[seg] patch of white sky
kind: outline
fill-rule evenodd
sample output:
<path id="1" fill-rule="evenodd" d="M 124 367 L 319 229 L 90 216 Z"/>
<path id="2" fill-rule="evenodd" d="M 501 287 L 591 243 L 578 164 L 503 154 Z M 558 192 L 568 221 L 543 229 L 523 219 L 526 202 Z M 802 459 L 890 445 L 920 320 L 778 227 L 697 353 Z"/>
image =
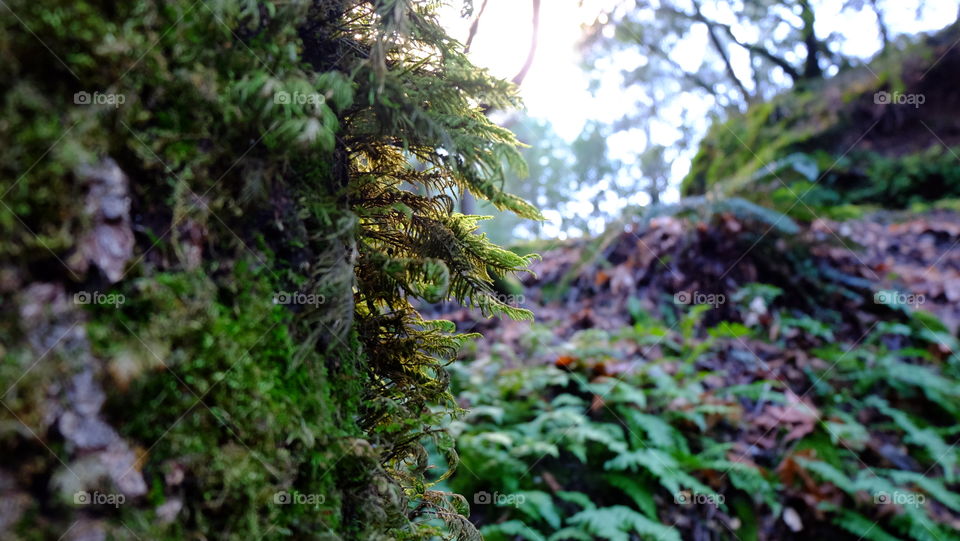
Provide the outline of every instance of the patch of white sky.
<path id="1" fill-rule="evenodd" d="M 528 116 L 548 120 L 557 134 L 568 142 L 576 138 L 589 120 L 612 123 L 630 114 L 638 102 L 647 98 L 640 86 L 622 88 L 622 71 L 632 69 L 647 61 L 638 51 L 624 51 L 600 60 L 594 73 L 584 72 L 579 46 L 584 26 L 595 21 L 599 14 L 626 3 L 616 0 L 541 0 L 539 36 L 535 59 L 520 88 Z M 489 0 L 469 55 L 475 63 L 506 79 L 513 78 L 525 61 L 532 32 L 532 8 L 529 0 Z M 634 129 L 615 133 L 608 138 L 609 157 L 623 163 L 619 176 L 585 188 L 562 211 L 588 218 L 594 210 L 593 198 L 600 192 L 599 210 L 614 215 L 628 205 L 648 204 L 637 156 L 648 144 L 642 130 Z M 839 49 L 843 54 L 866 59 L 875 54 L 881 45 L 875 17 L 871 10 L 841 10 L 846 0 L 814 0 L 817 14 L 816 33 L 822 38 L 835 32 L 844 37 Z M 888 28 L 892 34 L 934 31 L 956 20 L 958 5 L 957 0 L 927 0 L 918 18 L 917 0 L 889 0 L 880 2 Z M 710 46 L 705 26 L 700 25 L 687 34 L 674 48 L 672 59 L 685 70 L 694 71 L 703 63 Z M 706 131 L 714 103 L 691 97 L 674 101 L 660 112 L 660 119 L 693 119 L 697 139 Z M 737 24 L 736 15 L 723 3 L 704 3 L 705 15 L 731 25 L 739 39 L 752 42 L 760 37 L 757 29 Z M 695 148 L 673 154 L 670 184 L 661 200 L 668 202 L 679 199 L 678 183 L 688 171 Z M 441 20 L 454 37 L 466 42 L 472 20 L 460 17 L 461 2 L 453 0 L 441 12 Z M 670 146 L 681 136 L 678 126 L 659 121 L 649 125 L 652 142 Z M 751 91 L 749 58 L 745 50 L 730 49 L 732 67 Z M 560 229 L 560 211 L 545 211 L 544 235 L 565 238 L 568 233 Z M 624 199 L 608 189 L 611 180 L 623 186 L 636 185 L 636 193 Z M 788 52 L 788 60 L 797 61 L 802 51 Z M 591 229 L 602 228 L 602 219 L 593 219 Z M 598 76 L 600 84 L 591 92 L 590 80 Z M 478 10 L 483 0 L 473 0 Z"/>

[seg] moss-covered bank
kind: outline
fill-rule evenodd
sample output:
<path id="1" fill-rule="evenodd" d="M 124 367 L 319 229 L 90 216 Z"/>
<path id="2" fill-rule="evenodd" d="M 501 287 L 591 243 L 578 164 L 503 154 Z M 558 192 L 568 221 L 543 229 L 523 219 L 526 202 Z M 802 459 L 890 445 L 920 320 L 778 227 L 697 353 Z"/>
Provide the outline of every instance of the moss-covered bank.
<path id="1" fill-rule="evenodd" d="M 425 437 L 450 450 L 441 421 L 457 414 L 442 365 L 467 337 L 453 334 L 452 323 L 422 321 L 407 297 L 450 298 L 516 317 L 530 314 L 497 302 L 489 281 L 528 262 L 476 235 L 476 219 L 454 214 L 449 194 L 464 189 L 533 219 L 537 210 L 497 189 L 504 161 L 521 166 L 512 135 L 487 121 L 480 104 L 504 108 L 516 103 L 510 86 L 473 67 L 433 18 L 434 3 L 404 0 L 296 2 L 7 2 L 0 25 L 0 375 L 3 391 L 0 413 L 0 537 L 7 539 L 328 539 L 424 538 L 433 535 L 474 537 L 462 498 L 434 491 L 425 479 Z"/>
<path id="2" fill-rule="evenodd" d="M 865 67 L 849 69 L 830 79 L 809 82 L 714 125 L 703 141 L 681 188 L 688 195 L 712 192 L 749 198 L 805 220 L 819 215 L 843 218 L 859 214 L 864 207 L 904 208 L 960 195 L 960 171 L 955 162 L 960 142 L 954 121 L 960 108 L 953 87 L 954 75 L 960 67 L 960 54 L 952 46 L 960 35 L 960 27 L 954 26 L 878 58 Z"/>

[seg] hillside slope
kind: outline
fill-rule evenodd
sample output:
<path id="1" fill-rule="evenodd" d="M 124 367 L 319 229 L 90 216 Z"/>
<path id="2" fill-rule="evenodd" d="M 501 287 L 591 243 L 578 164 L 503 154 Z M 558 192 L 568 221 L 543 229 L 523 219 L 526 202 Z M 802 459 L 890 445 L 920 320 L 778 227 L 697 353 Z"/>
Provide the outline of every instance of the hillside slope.
<path id="1" fill-rule="evenodd" d="M 751 107 L 747 112 L 715 124 L 702 142 L 681 190 L 687 195 L 709 193 L 738 196 L 762 203 L 799 218 L 832 217 L 841 219 L 862 214 L 864 207 L 902 209 L 929 204 L 944 198 L 960 198 L 960 170 L 957 166 L 960 144 L 960 98 L 955 91 L 955 75 L 960 69 L 960 26 L 954 25 L 930 36 L 922 37 L 862 67 L 847 70 L 830 79 L 813 82 Z"/>

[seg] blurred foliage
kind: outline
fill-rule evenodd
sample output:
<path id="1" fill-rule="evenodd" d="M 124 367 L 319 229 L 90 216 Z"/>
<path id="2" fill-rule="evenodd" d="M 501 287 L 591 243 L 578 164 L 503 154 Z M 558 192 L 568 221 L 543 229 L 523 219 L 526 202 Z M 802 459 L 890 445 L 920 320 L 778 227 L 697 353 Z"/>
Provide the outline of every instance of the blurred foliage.
<path id="1" fill-rule="evenodd" d="M 601 88 L 613 65 L 620 76 L 621 92 L 631 103 L 623 117 L 613 124 L 612 131 L 625 131 L 638 141 L 635 152 L 639 160 L 636 186 L 656 186 L 663 174 L 658 162 L 650 160 L 650 153 L 667 149 L 674 159 L 698 153 L 683 188 L 687 193 L 702 193 L 702 182 L 747 178 L 760 167 L 784 157 L 783 149 L 811 137 L 810 130 L 789 124 L 806 119 L 814 126 L 838 98 L 824 91 L 823 83 L 868 64 L 880 79 L 879 84 L 891 83 L 891 91 L 899 88 L 886 69 L 878 68 L 877 59 L 891 58 L 898 64 L 897 51 L 911 46 L 914 37 L 892 30 L 893 4 L 875 1 L 847 1 L 837 6 L 811 0 L 762 0 L 674 1 L 626 0 L 609 3 L 589 28 L 582 46 L 587 66 L 595 76 L 594 87 Z M 824 33 L 822 29 L 835 18 L 856 16 L 874 21 L 878 46 L 873 60 L 844 53 L 849 36 L 842 32 Z M 927 9 L 925 0 L 912 0 L 897 5 L 912 12 L 919 20 Z M 761 164 L 748 171 L 741 169 L 748 161 Z M 794 98 L 782 100 L 780 94 L 796 90 Z M 760 139 L 757 123 L 767 126 Z M 737 137 L 738 143 L 725 144 Z"/>
<path id="2" fill-rule="evenodd" d="M 478 212 L 492 215 L 493 219 L 484 223 L 482 229 L 497 243 L 508 244 L 519 239 L 542 239 L 561 231 L 569 234 L 589 232 L 598 222 L 609 221 L 615 217 L 601 210 L 601 201 L 619 198 L 625 199 L 634 194 L 633 186 L 621 186 L 615 180 L 621 164 L 609 156 L 607 142 L 608 130 L 599 123 L 589 122 L 572 142 L 567 142 L 556 133 L 550 122 L 520 114 L 511 118 L 505 123 L 525 146 L 521 151 L 528 168 L 525 175 L 508 174 L 505 179 L 504 189 L 536 204 L 556 229 L 545 235 L 544 224 L 525 220 L 512 213 L 499 211 L 488 203 L 480 203 Z"/>

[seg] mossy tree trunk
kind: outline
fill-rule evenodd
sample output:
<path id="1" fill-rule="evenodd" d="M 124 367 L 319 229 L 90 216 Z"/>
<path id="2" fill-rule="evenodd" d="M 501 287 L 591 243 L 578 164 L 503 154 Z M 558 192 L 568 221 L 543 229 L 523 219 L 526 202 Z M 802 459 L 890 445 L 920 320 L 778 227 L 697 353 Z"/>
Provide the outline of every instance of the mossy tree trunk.
<path id="1" fill-rule="evenodd" d="M 511 86 L 473 68 L 435 20 L 433 3 L 408 0 L 285 2 L 16 2 L 4 8 L 17 16 L 0 20 L 0 297 L 0 380 L 3 384 L 0 413 L 0 537 L 7 539 L 274 539 L 475 537 L 462 498 L 434 491 L 425 476 L 425 439 L 455 458 L 440 423 L 456 413 L 442 365 L 466 339 L 448 322 L 423 321 L 408 298 L 454 299 L 494 312 L 527 318 L 530 314 L 499 302 L 489 286 L 491 278 L 523 268 L 527 261 L 476 236 L 476 218 L 455 214 L 446 192 L 465 190 L 529 217 L 539 216 L 527 203 L 497 190 L 505 162 L 521 167 L 514 137 L 485 119 L 479 104 L 514 105 Z"/>

